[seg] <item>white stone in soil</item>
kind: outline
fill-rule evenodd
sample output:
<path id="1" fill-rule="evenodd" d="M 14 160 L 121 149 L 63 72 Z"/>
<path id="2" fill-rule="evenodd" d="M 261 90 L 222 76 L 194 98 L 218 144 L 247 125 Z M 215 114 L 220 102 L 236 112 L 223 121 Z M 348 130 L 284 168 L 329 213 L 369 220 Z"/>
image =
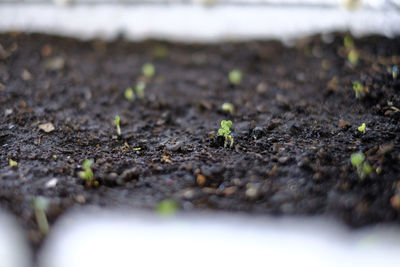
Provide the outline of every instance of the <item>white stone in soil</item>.
<path id="1" fill-rule="evenodd" d="M 116 266 L 120 267 L 145 266 L 203 267 L 208 266 L 285 266 L 330 267 L 381 266 L 390 267 L 399 266 L 400 236 L 400 229 L 393 226 L 382 226 L 353 231 L 331 220 L 318 218 L 278 218 L 237 215 L 205 214 L 181 215 L 171 218 L 163 218 L 147 213 L 85 212 L 65 216 L 53 231 L 41 254 L 41 267 L 85 267 L 90 266 L 103 267 Z"/>
<path id="2" fill-rule="evenodd" d="M 27 245 L 27 241 L 24 237 L 22 230 L 18 227 L 15 220 L 0 209 L 0 267 L 27 267 L 31 266 L 31 255 Z"/>

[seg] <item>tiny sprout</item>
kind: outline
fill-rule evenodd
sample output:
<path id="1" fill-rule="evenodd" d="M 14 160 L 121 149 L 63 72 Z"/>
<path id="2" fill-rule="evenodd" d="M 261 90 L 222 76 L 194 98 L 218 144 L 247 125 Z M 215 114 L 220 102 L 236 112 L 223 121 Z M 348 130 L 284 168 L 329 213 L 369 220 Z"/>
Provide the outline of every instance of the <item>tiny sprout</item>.
<path id="1" fill-rule="evenodd" d="M 129 88 L 126 89 L 124 93 L 125 98 L 130 101 L 134 101 L 135 99 L 135 97 L 133 89 L 129 87 Z"/>
<path id="2" fill-rule="evenodd" d="M 229 80 L 231 84 L 236 85 L 240 84 L 241 80 L 242 80 L 242 76 L 243 76 L 241 71 L 235 69 L 230 71 L 228 77 L 229 75 Z"/>
<path id="3" fill-rule="evenodd" d="M 226 102 L 227 103 L 223 103 L 221 107 L 222 111 L 226 112 L 231 114 L 234 113 L 234 108 L 233 104 Z"/>
<path id="4" fill-rule="evenodd" d="M 91 166 L 93 163 L 93 159 L 87 159 L 82 163 L 82 167 L 83 171 L 80 171 L 79 174 L 80 178 L 84 180 L 89 184 L 91 184 L 94 178 L 94 176 L 93 172 L 91 168 Z"/>
<path id="5" fill-rule="evenodd" d="M 352 49 L 348 54 L 348 61 L 353 65 L 357 65 L 359 57 L 357 51 L 354 49 Z"/>
<path id="6" fill-rule="evenodd" d="M 361 97 L 361 95 L 363 92 L 363 87 L 360 82 L 356 81 L 354 82 L 353 83 L 353 89 L 355 93 L 355 96 L 357 99 Z"/>
<path id="7" fill-rule="evenodd" d="M 179 206 L 177 202 L 173 200 L 169 199 L 166 199 L 157 204 L 156 208 L 156 212 L 164 216 L 169 216 L 175 214 Z"/>
<path id="8" fill-rule="evenodd" d="M 352 166 L 356 167 L 357 171 L 358 174 L 361 179 L 364 179 L 367 175 L 371 174 L 373 170 L 371 165 L 370 165 L 366 159 L 364 154 L 360 152 L 351 155 L 351 162 Z"/>
<path id="9" fill-rule="evenodd" d="M 9 159 L 9 166 L 12 167 L 17 167 L 18 166 L 18 162 L 11 159 Z"/>
<path id="10" fill-rule="evenodd" d="M 144 97 L 144 92 L 146 87 L 146 83 L 142 82 L 138 82 L 136 85 L 135 90 L 135 92 L 138 98 L 143 99 Z"/>
<path id="11" fill-rule="evenodd" d="M 120 116 L 116 115 L 114 121 L 115 124 L 117 128 L 117 132 L 118 136 L 121 136 L 120 120 Z"/>
<path id="12" fill-rule="evenodd" d="M 393 66 L 392 69 L 392 76 L 395 81 L 399 76 L 400 72 L 400 71 L 398 67 L 397 66 Z"/>
<path id="13" fill-rule="evenodd" d="M 160 58 L 165 58 L 167 56 L 168 52 L 168 50 L 166 46 L 160 44 L 155 47 L 153 52 L 155 57 Z"/>
<path id="14" fill-rule="evenodd" d="M 232 147 L 234 142 L 234 140 L 230 133 L 231 133 L 230 128 L 232 125 L 232 121 L 228 120 L 229 121 L 223 120 L 221 122 L 221 127 L 218 131 L 218 133 L 219 135 L 224 137 L 225 141 L 224 142 L 224 147 L 226 148 L 228 144 L 229 141 L 230 143 L 230 147 Z"/>
<path id="15" fill-rule="evenodd" d="M 49 205 L 49 201 L 47 198 L 39 196 L 40 197 L 36 197 L 33 201 L 33 206 L 35 214 L 36 221 L 40 232 L 44 235 L 48 234 L 48 233 L 50 229 L 46 215 L 46 211 L 47 211 Z"/>
<path id="16" fill-rule="evenodd" d="M 366 129 L 366 124 L 364 123 L 362 123 L 362 125 L 358 127 L 358 131 L 363 132 L 361 133 L 365 133 Z"/>
<path id="17" fill-rule="evenodd" d="M 345 36 L 343 41 L 344 45 L 345 48 L 350 50 L 350 49 L 354 48 L 354 42 L 351 37 L 347 35 L 348 36 Z"/>
<path id="18" fill-rule="evenodd" d="M 57 155 L 53 154 L 55 155 L 52 155 L 53 159 L 57 159 Z"/>
<path id="19" fill-rule="evenodd" d="M 143 65 L 142 70 L 142 74 L 147 78 L 152 78 L 155 74 L 155 69 L 154 65 L 150 63 L 147 63 Z"/>

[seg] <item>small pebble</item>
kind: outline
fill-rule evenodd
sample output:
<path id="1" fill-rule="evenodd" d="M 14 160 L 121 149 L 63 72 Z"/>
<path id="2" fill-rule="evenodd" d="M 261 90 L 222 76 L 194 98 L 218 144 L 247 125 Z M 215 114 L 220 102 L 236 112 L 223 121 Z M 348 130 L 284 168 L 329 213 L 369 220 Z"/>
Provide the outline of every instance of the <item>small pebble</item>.
<path id="1" fill-rule="evenodd" d="M 399 211 L 400 209 L 400 194 L 397 194 L 393 196 L 390 201 L 391 203 L 391 205 L 394 209 Z"/>
<path id="2" fill-rule="evenodd" d="M 51 123 L 43 123 L 45 124 L 41 124 L 38 126 L 40 130 L 42 130 L 47 133 L 49 133 L 55 130 L 55 128 L 53 124 Z"/>
<path id="3" fill-rule="evenodd" d="M 196 180 L 197 184 L 201 186 L 203 186 L 206 182 L 207 180 L 205 176 L 199 173 L 198 175 L 197 173 Z"/>
<path id="4" fill-rule="evenodd" d="M 53 188 L 57 185 L 58 181 L 58 180 L 57 178 L 54 178 L 50 179 L 50 180 L 46 182 L 45 187 L 48 188 Z"/>

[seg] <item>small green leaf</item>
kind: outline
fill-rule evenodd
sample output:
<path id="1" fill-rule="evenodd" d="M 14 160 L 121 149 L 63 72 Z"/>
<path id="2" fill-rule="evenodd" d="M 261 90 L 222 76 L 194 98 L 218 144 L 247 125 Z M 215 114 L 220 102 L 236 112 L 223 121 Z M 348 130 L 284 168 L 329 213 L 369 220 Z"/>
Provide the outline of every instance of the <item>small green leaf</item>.
<path id="1" fill-rule="evenodd" d="M 9 159 L 9 163 L 10 167 L 17 167 L 18 166 L 18 162 L 11 159 Z"/>
<path id="2" fill-rule="evenodd" d="M 222 111 L 229 113 L 232 113 L 230 114 L 234 113 L 234 108 L 233 104 L 226 102 L 227 103 L 223 103 L 221 107 Z"/>
<path id="3" fill-rule="evenodd" d="M 373 170 L 372 166 L 368 163 L 364 163 L 363 168 L 363 172 L 366 176 L 367 175 L 371 174 Z"/>
<path id="4" fill-rule="evenodd" d="M 132 88 L 127 88 L 124 93 L 125 98 L 130 101 L 133 101 L 135 98 L 134 92 Z"/>
<path id="5" fill-rule="evenodd" d="M 167 56 L 168 52 L 168 48 L 165 46 L 160 44 L 156 46 L 153 51 L 155 57 L 160 58 L 165 58 Z"/>
<path id="6" fill-rule="evenodd" d="M 120 116 L 116 115 L 114 121 L 115 125 L 116 123 L 117 131 L 117 135 L 120 136 L 121 136 L 120 120 Z"/>
<path id="7" fill-rule="evenodd" d="M 135 90 L 135 92 L 138 98 L 143 99 L 144 97 L 144 92 L 146 87 L 146 83 L 142 82 L 138 82 L 136 85 Z"/>
<path id="8" fill-rule="evenodd" d="M 155 74 L 155 69 L 154 65 L 150 63 L 147 63 L 143 65 L 142 69 L 142 73 L 145 77 L 150 78 L 152 78 Z"/>
<path id="9" fill-rule="evenodd" d="M 91 166 L 93 163 L 94 162 L 93 159 L 87 159 L 82 163 L 82 167 L 83 171 L 81 171 L 78 173 L 81 179 L 89 181 L 93 180 L 94 176 L 93 172 L 91 168 Z"/>
<path id="10" fill-rule="evenodd" d="M 353 65 L 357 65 L 359 57 L 357 51 L 354 49 L 352 49 L 348 54 L 348 58 L 349 62 Z"/>
<path id="11" fill-rule="evenodd" d="M 351 164 L 355 167 L 360 167 L 364 161 L 365 159 L 365 155 L 362 153 L 356 153 L 351 155 Z"/>
<path id="12" fill-rule="evenodd" d="M 345 36 L 344 39 L 344 46 L 346 49 L 350 49 L 354 48 L 354 42 L 350 36 Z"/>
<path id="13" fill-rule="evenodd" d="M 362 125 L 358 127 L 358 131 L 363 132 L 361 133 L 365 133 L 366 129 L 366 124 L 364 123 L 362 123 Z"/>
<path id="14" fill-rule="evenodd" d="M 175 214 L 178 209 L 179 205 L 176 201 L 169 199 L 168 199 L 161 201 L 156 207 L 156 212 L 160 214 L 161 215 L 167 215 L 167 216 Z"/>
<path id="15" fill-rule="evenodd" d="M 230 83 L 234 85 L 236 85 L 240 84 L 243 75 L 242 75 L 241 71 L 240 71 L 236 69 L 235 69 L 231 71 L 230 71 L 228 76 L 229 78 Z"/>
<path id="16" fill-rule="evenodd" d="M 116 125 L 119 125 L 120 123 L 120 116 L 116 115 L 115 118 L 114 122 L 115 122 Z"/>
<path id="17" fill-rule="evenodd" d="M 363 87 L 360 82 L 356 81 L 354 81 L 353 84 L 353 89 L 356 95 L 356 98 L 360 98 L 361 94 L 363 91 Z"/>

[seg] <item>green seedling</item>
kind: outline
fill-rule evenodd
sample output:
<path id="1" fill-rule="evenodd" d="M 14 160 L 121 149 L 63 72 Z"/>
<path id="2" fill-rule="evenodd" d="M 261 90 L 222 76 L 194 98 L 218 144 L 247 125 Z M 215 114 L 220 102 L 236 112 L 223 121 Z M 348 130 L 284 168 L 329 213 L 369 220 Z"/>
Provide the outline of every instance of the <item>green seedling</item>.
<path id="1" fill-rule="evenodd" d="M 139 99 L 143 99 L 144 97 L 144 92 L 146 87 L 146 83 L 142 82 L 138 82 L 136 85 L 135 90 L 136 95 Z"/>
<path id="2" fill-rule="evenodd" d="M 347 57 L 349 62 L 353 65 L 357 65 L 359 58 L 359 56 L 354 44 L 354 42 L 350 36 L 345 36 L 344 39 L 344 46 L 347 52 Z"/>
<path id="3" fill-rule="evenodd" d="M 155 69 L 154 65 L 150 63 L 147 63 L 143 65 L 142 70 L 142 74 L 147 78 L 152 78 L 155 74 Z"/>
<path id="4" fill-rule="evenodd" d="M 48 209 L 49 204 L 49 200 L 47 198 L 39 196 L 40 197 L 36 197 L 33 201 L 33 206 L 36 220 L 39 230 L 43 235 L 47 235 L 50 229 L 47 218 L 46 213 Z"/>
<path id="5" fill-rule="evenodd" d="M 358 131 L 363 132 L 361 133 L 365 133 L 366 129 L 366 124 L 364 123 L 362 123 L 362 125 L 358 127 Z"/>
<path id="6" fill-rule="evenodd" d="M 133 89 L 129 87 L 129 88 L 126 89 L 124 93 L 124 97 L 129 101 L 134 101 L 135 99 L 135 97 Z"/>
<path id="7" fill-rule="evenodd" d="M 166 199 L 157 204 L 156 208 L 156 212 L 161 215 L 165 216 L 169 216 L 174 214 L 177 212 L 179 205 L 176 201 L 170 199 Z"/>
<path id="8" fill-rule="evenodd" d="M 226 148 L 228 144 L 229 143 L 230 143 L 230 147 L 232 147 L 234 142 L 234 140 L 230 133 L 231 133 L 230 128 L 232 125 L 232 121 L 228 120 L 229 121 L 223 120 L 221 122 L 221 128 L 217 130 L 219 135 L 224 137 L 225 141 L 224 142 L 224 147 Z"/>
<path id="9" fill-rule="evenodd" d="M 93 159 L 87 159 L 82 163 L 82 167 L 83 171 L 80 171 L 79 174 L 80 178 L 86 181 L 88 185 L 92 183 L 94 179 L 94 175 L 92 170 L 91 167 L 91 166 L 93 163 L 94 162 Z"/>
<path id="10" fill-rule="evenodd" d="M 359 59 L 358 52 L 354 49 L 352 49 L 348 54 L 348 60 L 353 66 L 357 65 Z"/>
<path id="11" fill-rule="evenodd" d="M 347 36 L 344 37 L 343 41 L 344 47 L 348 50 L 353 49 L 354 47 L 354 42 L 351 37 L 347 35 Z"/>
<path id="12" fill-rule="evenodd" d="M 116 115 L 114 121 L 115 124 L 117 128 L 117 135 L 120 136 L 121 136 L 120 120 L 120 116 Z"/>
<path id="13" fill-rule="evenodd" d="M 359 152 L 360 153 L 355 153 L 351 155 L 351 162 L 352 166 L 356 167 L 358 175 L 359 175 L 360 179 L 364 179 L 366 177 L 370 174 L 371 174 L 373 170 L 371 165 L 370 165 L 366 159 L 365 155 L 363 153 Z"/>
<path id="14" fill-rule="evenodd" d="M 168 50 L 166 46 L 162 45 L 157 45 L 154 49 L 153 53 L 156 58 L 165 58 L 167 56 L 168 52 Z"/>
<path id="15" fill-rule="evenodd" d="M 227 113 L 233 114 L 234 112 L 234 108 L 233 104 L 229 103 L 223 103 L 221 107 L 222 111 L 226 112 Z"/>
<path id="16" fill-rule="evenodd" d="M 353 83 L 353 89 L 355 93 L 355 97 L 358 99 L 360 98 L 362 93 L 363 93 L 363 87 L 360 82 L 356 81 L 354 82 Z"/>
<path id="17" fill-rule="evenodd" d="M 18 162 L 11 159 L 9 159 L 9 166 L 12 167 L 17 167 L 18 166 Z"/>
<path id="18" fill-rule="evenodd" d="M 242 79 L 242 75 L 243 76 L 241 71 L 235 69 L 231 71 L 230 71 L 228 76 L 229 78 L 229 80 L 232 85 L 239 85 Z"/>
<path id="19" fill-rule="evenodd" d="M 398 67 L 397 66 L 393 66 L 392 69 L 392 74 L 393 80 L 395 80 L 399 77 L 400 71 Z"/>

